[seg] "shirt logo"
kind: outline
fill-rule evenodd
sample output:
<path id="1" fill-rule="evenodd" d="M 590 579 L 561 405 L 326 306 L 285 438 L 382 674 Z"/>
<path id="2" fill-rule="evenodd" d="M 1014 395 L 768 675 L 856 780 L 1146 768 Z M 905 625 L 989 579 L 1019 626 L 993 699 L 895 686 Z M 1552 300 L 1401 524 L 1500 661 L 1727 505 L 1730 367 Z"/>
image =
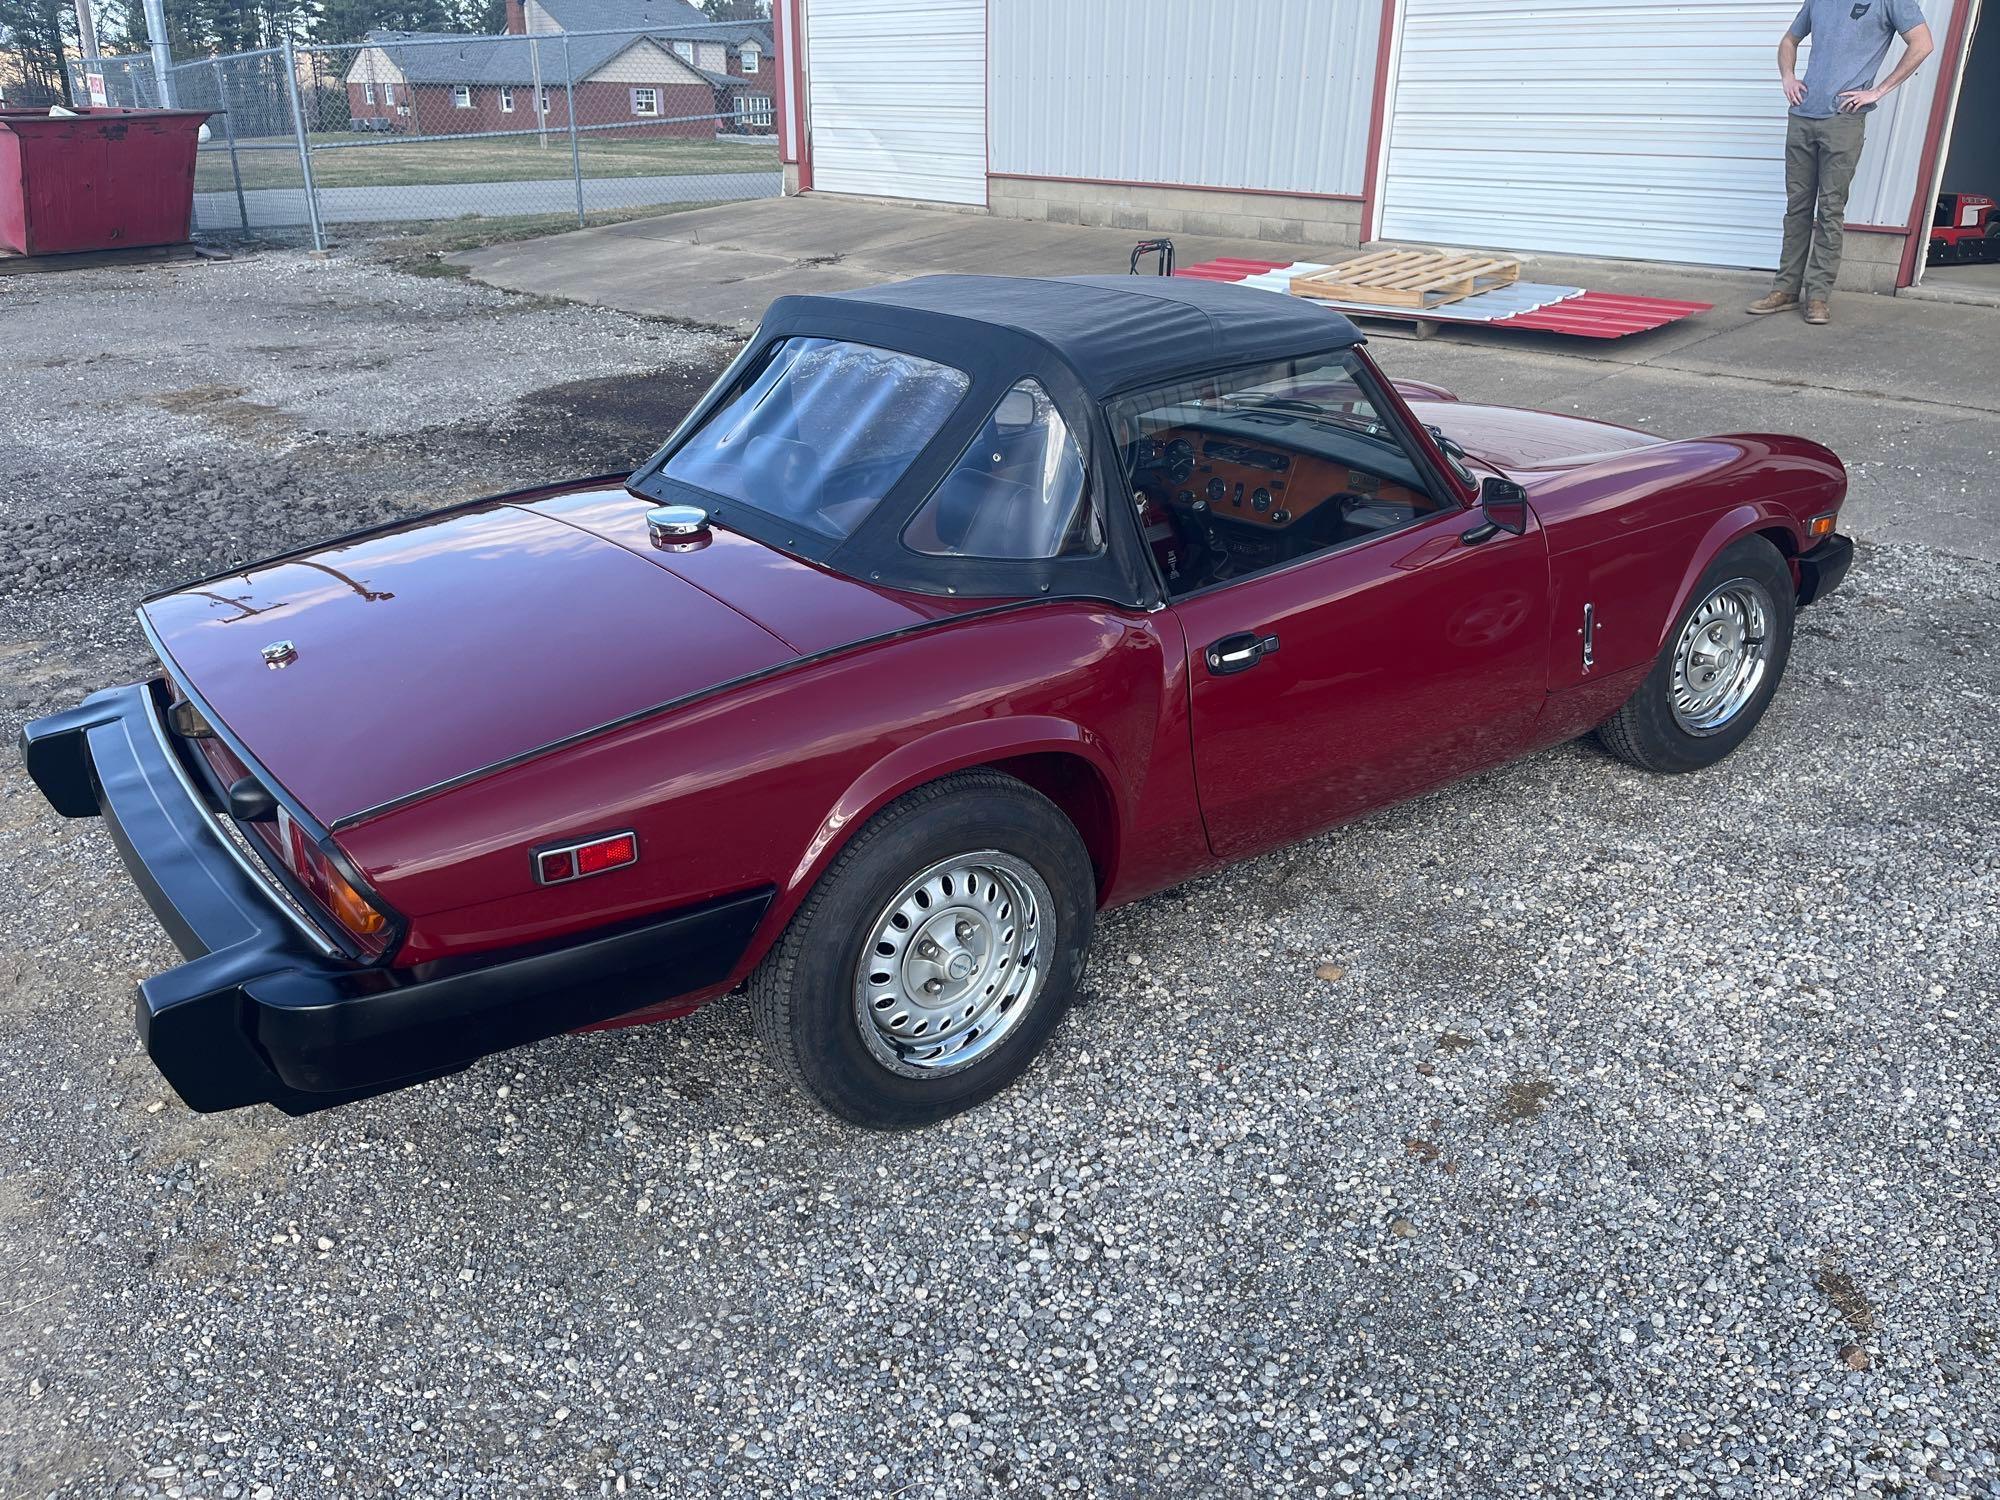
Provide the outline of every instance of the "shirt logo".
<path id="1" fill-rule="evenodd" d="M 1861 3 L 1854 4 L 1850 10 L 1850 19 L 1861 19 L 1871 8 L 1872 0 L 1861 0 Z"/>

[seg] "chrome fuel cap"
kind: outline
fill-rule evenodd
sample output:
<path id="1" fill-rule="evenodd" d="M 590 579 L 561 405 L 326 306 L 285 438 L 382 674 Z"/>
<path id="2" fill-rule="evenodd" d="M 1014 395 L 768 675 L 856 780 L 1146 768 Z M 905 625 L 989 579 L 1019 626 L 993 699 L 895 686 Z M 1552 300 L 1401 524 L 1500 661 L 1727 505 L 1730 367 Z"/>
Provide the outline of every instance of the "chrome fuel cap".
<path id="1" fill-rule="evenodd" d="M 672 547 L 698 544 L 708 539 L 709 521 L 707 512 L 699 506 L 674 504 L 656 507 L 648 511 L 646 517 L 650 540 L 657 547 Z"/>

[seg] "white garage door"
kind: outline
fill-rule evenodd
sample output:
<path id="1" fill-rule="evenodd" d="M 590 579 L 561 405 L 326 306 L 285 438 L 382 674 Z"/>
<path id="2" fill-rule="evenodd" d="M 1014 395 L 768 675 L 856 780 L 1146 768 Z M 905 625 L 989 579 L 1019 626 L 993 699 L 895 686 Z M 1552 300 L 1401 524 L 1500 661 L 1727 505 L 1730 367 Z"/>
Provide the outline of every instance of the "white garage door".
<path id="1" fill-rule="evenodd" d="M 1405 0 L 1378 233 L 1390 239 L 1746 267 L 1775 266 L 1781 238 L 1785 106 L 1775 74 L 1775 44 L 1797 11 L 1797 0 L 1734 0 L 1727 4 L 1663 4 L 1640 0 Z M 1849 222 L 1900 221 L 1913 187 L 1882 180 L 1907 126 L 1900 107 L 1914 99 L 1920 114 L 1929 94 L 1912 86 L 1875 113 L 1849 211 Z M 1877 183 L 1885 210 L 1901 193 L 1890 217 L 1874 217 Z"/>
<path id="2" fill-rule="evenodd" d="M 932 0 L 919 6 L 886 0 L 808 0 L 806 62 L 813 182 L 816 190 L 979 205 L 986 204 L 985 0 Z"/>

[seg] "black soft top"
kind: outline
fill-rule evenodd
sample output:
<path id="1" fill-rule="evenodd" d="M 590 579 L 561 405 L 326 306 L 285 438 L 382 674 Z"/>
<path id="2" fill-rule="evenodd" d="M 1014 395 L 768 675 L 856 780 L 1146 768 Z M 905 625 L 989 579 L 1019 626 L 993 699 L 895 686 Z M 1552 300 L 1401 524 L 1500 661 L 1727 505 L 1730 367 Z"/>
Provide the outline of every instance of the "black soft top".
<path id="1" fill-rule="evenodd" d="M 940 319 L 1007 329 L 1044 345 L 1072 368 L 1090 395 L 1100 399 L 1141 384 L 1184 376 L 1191 368 L 1224 366 L 1360 344 L 1363 336 L 1346 317 L 1302 298 L 1198 278 L 1118 275 L 1042 278 L 975 275 L 935 275 L 837 294 L 777 299 L 766 318 L 767 326 L 802 324 L 860 302 L 918 328 L 940 331 Z"/>
<path id="2" fill-rule="evenodd" d="M 1190 278 L 1087 276 L 1061 278 L 937 275 L 837 294 L 781 297 L 771 304 L 756 336 L 658 453 L 627 481 L 633 491 L 656 500 L 700 505 L 720 524 L 854 577 L 916 592 L 991 598 L 1089 597 L 1143 608 L 1160 600 L 1159 587 L 1128 496 L 1122 453 L 1103 416 L 1107 398 L 1217 370 L 1340 351 L 1363 341 L 1349 319 L 1312 303 L 1273 292 Z M 957 408 L 865 519 L 845 538 L 819 536 L 751 503 L 727 500 L 664 472 L 678 444 L 702 426 L 771 348 L 792 336 L 847 340 L 919 356 L 956 369 L 969 383 Z M 1060 409 L 1090 473 L 1093 500 L 1105 522 L 1107 545 L 1095 554 L 1036 560 L 920 554 L 902 543 L 903 528 L 978 432 L 1005 392 L 1026 377 L 1036 380 Z"/>

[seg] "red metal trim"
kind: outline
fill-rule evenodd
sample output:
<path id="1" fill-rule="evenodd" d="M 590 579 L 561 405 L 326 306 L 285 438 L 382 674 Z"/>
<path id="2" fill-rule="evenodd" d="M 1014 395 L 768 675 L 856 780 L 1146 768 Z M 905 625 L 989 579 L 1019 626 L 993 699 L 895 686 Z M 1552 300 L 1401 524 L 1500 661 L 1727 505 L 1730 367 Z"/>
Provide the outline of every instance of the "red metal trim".
<path id="1" fill-rule="evenodd" d="M 1937 160 L 1951 101 L 1957 91 L 1969 53 L 1966 34 L 1975 0 L 1956 0 L 1944 47 L 1944 57 L 1938 69 L 1925 138 L 1918 164 L 1918 178 L 1904 232 L 1907 238 L 1899 267 L 1897 288 L 1913 285 L 1919 248 L 1927 243 L 1926 228 L 1931 218 L 1931 203 L 1942 164 Z"/>
<path id="2" fill-rule="evenodd" d="M 784 80 L 789 58 L 787 14 L 788 6 L 785 0 L 780 0 L 770 8 L 774 43 L 771 64 L 774 71 L 773 103 L 774 119 L 778 137 L 781 164 L 795 164 L 796 156 L 791 145 L 789 112 L 785 102 L 786 88 Z"/>
<path id="3" fill-rule="evenodd" d="M 790 7 L 793 21 L 794 45 L 792 49 L 791 64 L 794 82 L 794 96 L 798 105 L 797 173 L 800 192 L 810 191 L 813 185 L 813 171 L 811 141 L 811 115 L 803 56 L 810 37 L 805 25 L 807 0 L 781 0 Z"/>
<path id="4" fill-rule="evenodd" d="M 991 148 L 992 118 L 991 102 L 992 50 L 991 0 L 983 6 L 982 107 L 982 144 L 983 150 L 984 204 L 990 211 L 992 194 Z"/>
<path id="5" fill-rule="evenodd" d="M 989 177 L 1002 180 L 1043 181 L 1115 187 L 1135 187 L 1294 198 L 1322 201 L 1360 202 L 1358 195 L 1240 187 L 1227 187 L 1214 185 L 1065 176 L 1037 173 L 994 172 L 989 171 Z"/>
<path id="6" fill-rule="evenodd" d="M 1367 244 L 1377 231 L 1381 166 L 1381 150 L 1385 125 L 1390 60 L 1400 0 L 1380 0 L 1382 11 L 1378 31 L 1376 71 L 1372 99 L 1362 200 L 1362 218 L 1358 230 L 1358 243 Z"/>

